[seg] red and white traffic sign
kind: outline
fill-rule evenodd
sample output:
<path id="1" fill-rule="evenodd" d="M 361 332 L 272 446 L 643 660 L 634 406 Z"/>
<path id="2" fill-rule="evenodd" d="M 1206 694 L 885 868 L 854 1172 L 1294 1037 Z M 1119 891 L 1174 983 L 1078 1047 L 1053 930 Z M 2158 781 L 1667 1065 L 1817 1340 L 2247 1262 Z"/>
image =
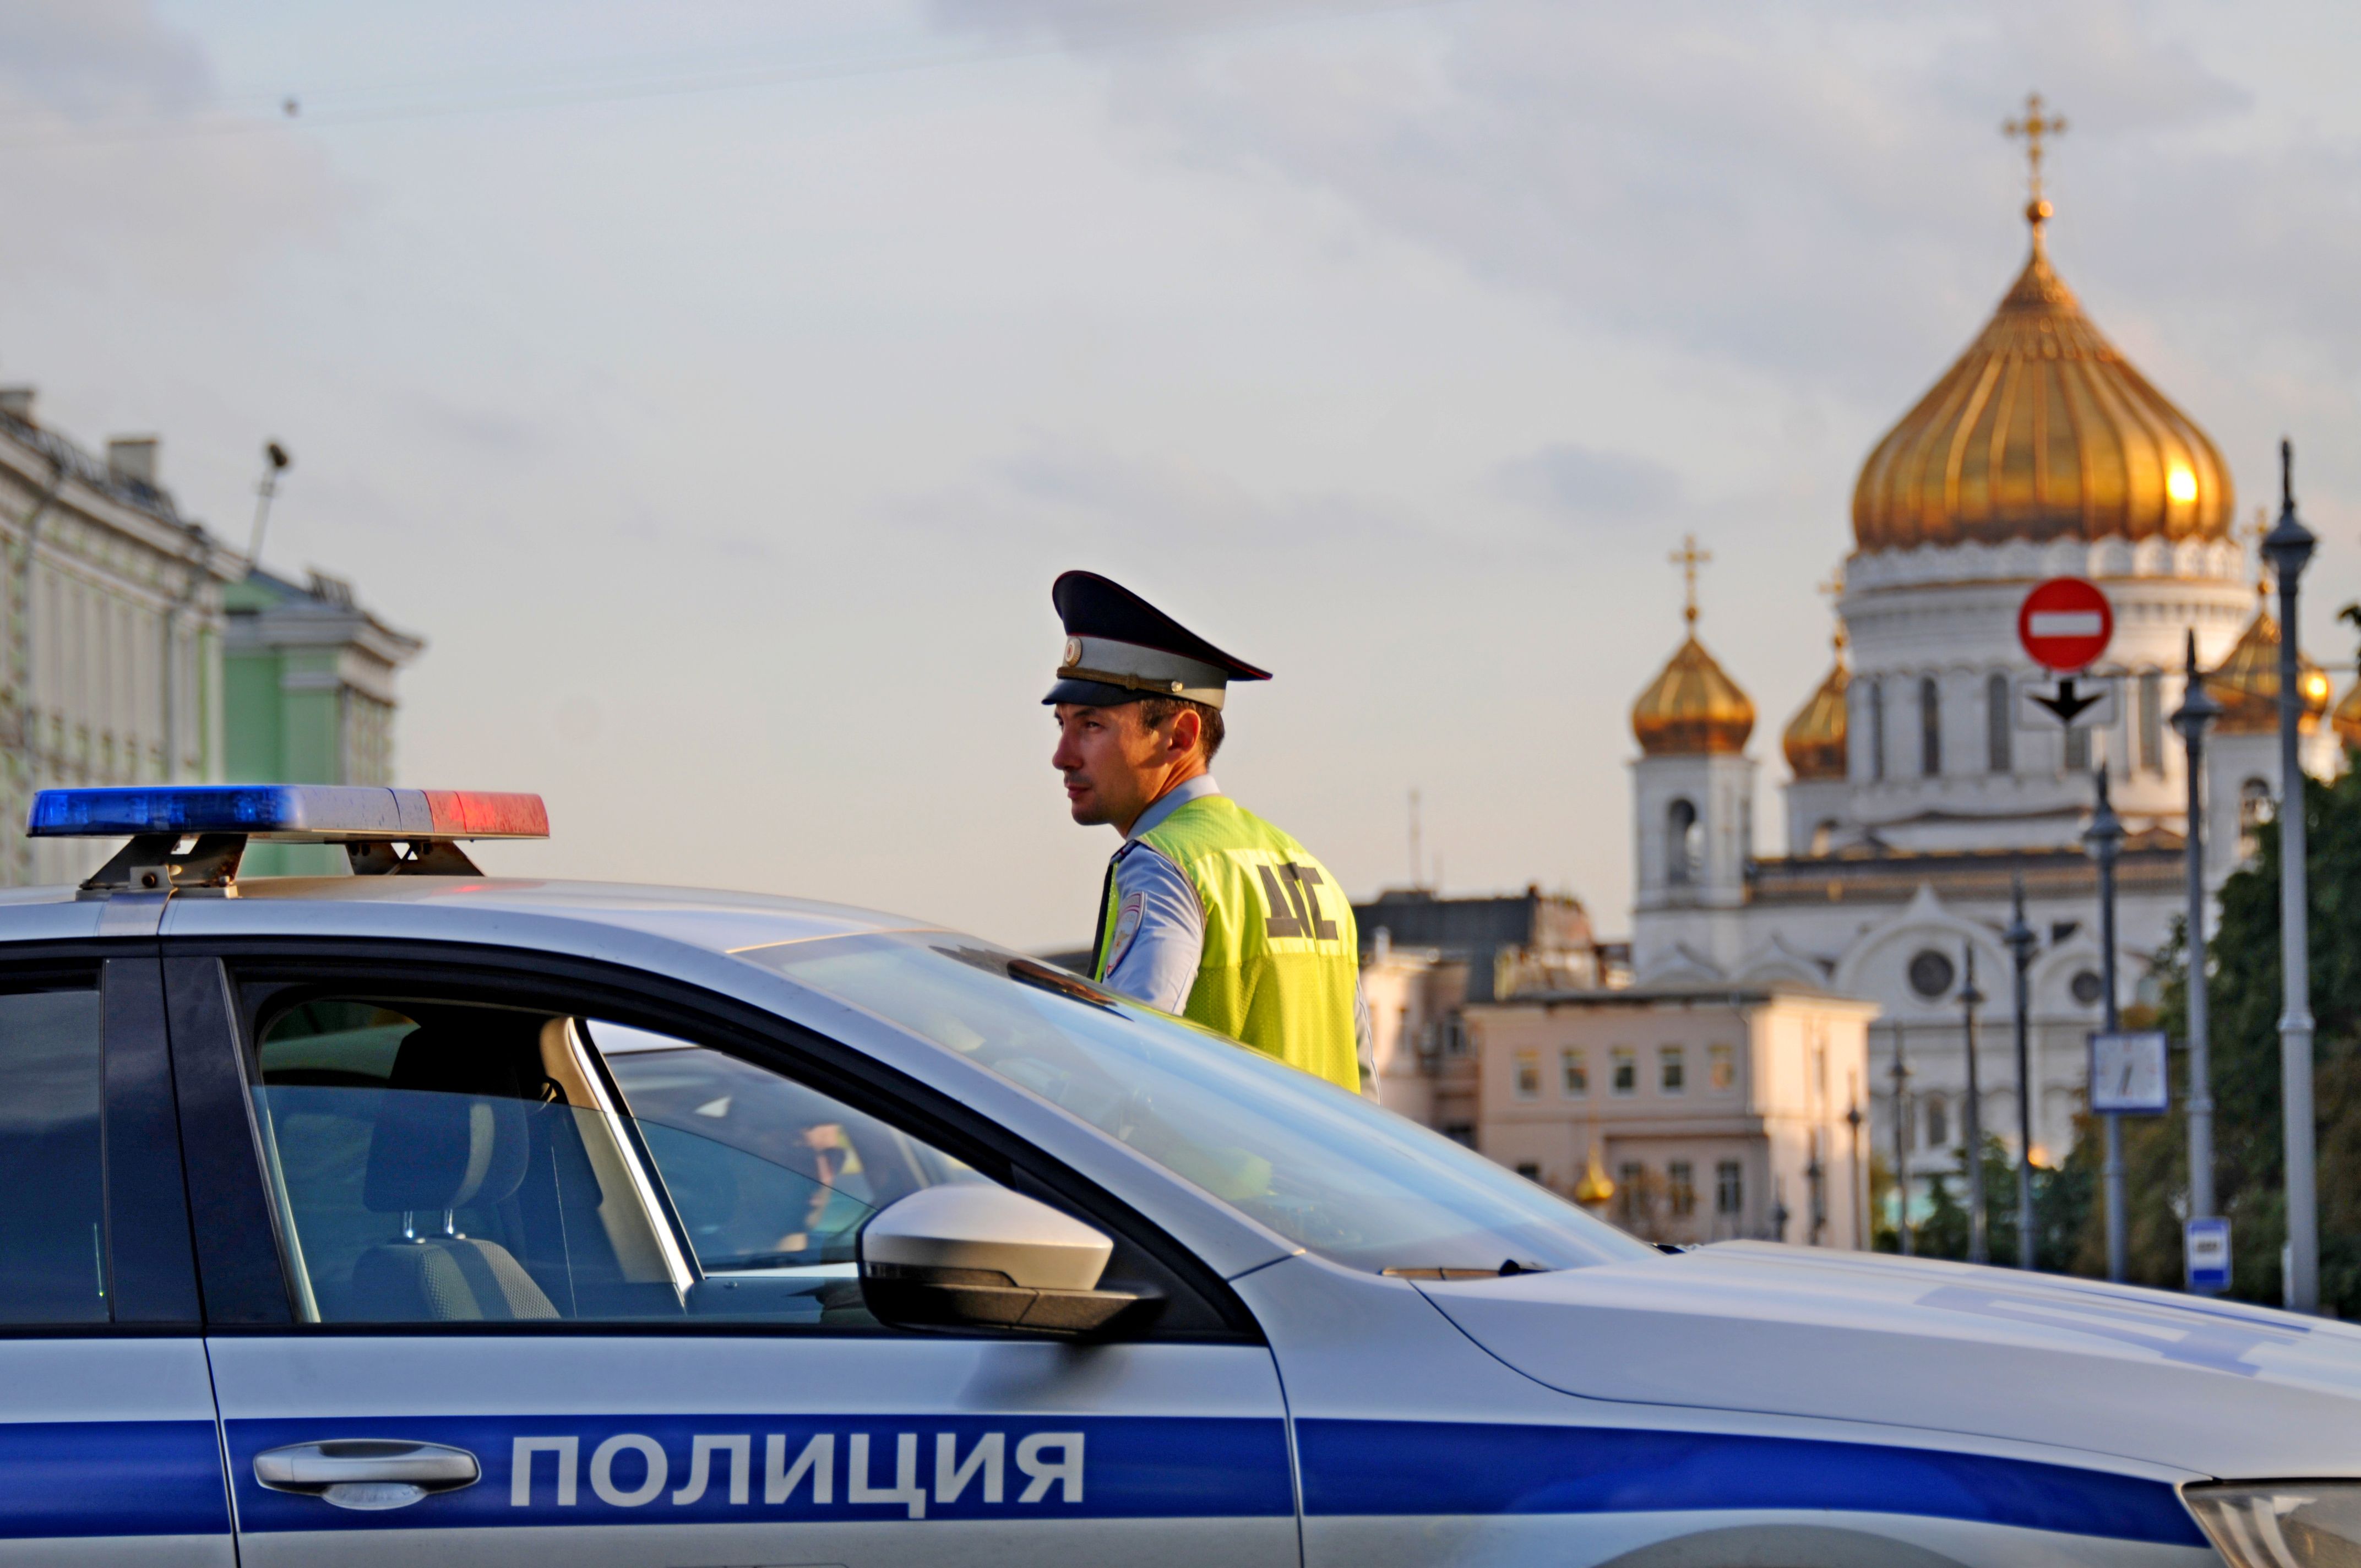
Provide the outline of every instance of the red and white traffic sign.
<path id="1" fill-rule="evenodd" d="M 2061 674 L 2083 671 L 2104 652 L 2113 637 L 2113 612 L 2106 597 L 2094 584 L 2079 577 L 2055 577 L 2037 585 L 2025 598 L 2018 617 L 2019 640 L 2030 658 L 2044 667 Z"/>

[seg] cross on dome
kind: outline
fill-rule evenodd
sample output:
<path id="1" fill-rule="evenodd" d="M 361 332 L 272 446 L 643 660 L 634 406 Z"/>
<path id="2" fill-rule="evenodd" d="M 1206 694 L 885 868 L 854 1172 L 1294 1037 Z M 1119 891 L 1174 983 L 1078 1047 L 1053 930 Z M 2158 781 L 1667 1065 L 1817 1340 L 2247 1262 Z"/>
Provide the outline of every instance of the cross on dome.
<path id="1" fill-rule="evenodd" d="M 1681 549 L 1672 554 L 1667 559 L 1683 569 L 1685 597 L 1684 618 L 1687 624 L 1694 626 L 1698 617 L 1697 592 L 1697 567 L 1711 562 L 1713 557 L 1710 552 L 1700 550 L 1693 533 L 1684 536 Z"/>
<path id="2" fill-rule="evenodd" d="M 2025 116 L 2004 121 L 2003 135 L 2026 141 L 2029 175 L 2029 196 L 2026 217 L 2037 228 L 2052 212 L 2043 194 L 2042 168 L 2046 139 L 2064 134 L 2069 125 L 2062 115 L 2045 114 L 2042 95 L 2036 92 L 2027 93 Z"/>

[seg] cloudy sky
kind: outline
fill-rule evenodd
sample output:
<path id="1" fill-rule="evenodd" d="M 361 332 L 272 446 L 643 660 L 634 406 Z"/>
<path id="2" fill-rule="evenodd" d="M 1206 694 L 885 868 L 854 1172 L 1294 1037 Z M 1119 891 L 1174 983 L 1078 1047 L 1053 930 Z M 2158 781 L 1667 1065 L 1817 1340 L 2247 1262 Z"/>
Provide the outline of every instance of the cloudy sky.
<path id="1" fill-rule="evenodd" d="M 2328 5 L 1587 4 L 1577 0 L 517 0 L 353 7 L 251 0 L 19 0 L 0 14 L 0 379 L 38 385 L 43 421 L 85 440 L 153 430 L 182 508 L 242 542 L 263 439 L 294 451 L 266 555 L 280 568 L 327 567 L 432 647 L 403 678 L 403 781 L 544 791 L 558 838 L 489 856 L 500 869 L 781 889 L 901 909 L 1037 948 L 1084 938 L 1110 834 L 1065 821 L 1038 700 L 1059 641 L 1047 585 L 1065 566 L 1105 570 L 1280 677 L 1234 700 L 1226 787 L 1304 838 L 1358 894 L 1406 878 L 1409 790 L 1446 892 L 1563 887 L 1626 928 L 1628 704 L 1677 639 L 1677 540 L 1708 546 L 1703 635 L 1760 706 L 1767 821 L 1780 726 L 1825 670 L 1827 612 L 1813 590 L 1849 548 L 1849 491 L 1861 457 L 1974 332 L 2022 258 L 2022 160 L 1997 126 L 2037 86 L 2072 123 L 2051 164 L 2055 257 L 2103 327 L 2218 440 L 2251 507 L 2282 430 L 2298 439 L 2305 513 L 2323 540 L 2308 637 L 2344 659 L 2329 611 L 2361 591 L 2360 10 Z"/>

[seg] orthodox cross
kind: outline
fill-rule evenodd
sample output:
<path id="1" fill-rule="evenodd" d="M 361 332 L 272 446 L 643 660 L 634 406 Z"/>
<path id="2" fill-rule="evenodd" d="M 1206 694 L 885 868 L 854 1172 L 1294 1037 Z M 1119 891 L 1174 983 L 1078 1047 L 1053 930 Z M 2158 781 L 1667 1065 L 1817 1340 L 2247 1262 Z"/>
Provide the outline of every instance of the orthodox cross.
<path id="1" fill-rule="evenodd" d="M 1714 559 L 1709 552 L 1699 550 L 1694 533 L 1684 536 L 1682 548 L 1670 555 L 1669 560 L 1683 569 L 1685 590 L 1684 616 L 1686 622 L 1693 627 L 1698 616 L 1697 595 L 1697 568 Z"/>
<path id="2" fill-rule="evenodd" d="M 2027 94 L 2025 117 L 2006 120 L 2002 127 L 2005 136 L 2025 140 L 2028 158 L 2031 204 L 2037 209 L 2043 203 L 2042 165 L 2045 139 L 2063 134 L 2069 127 L 2064 116 L 2044 114 L 2044 99 L 2037 92 Z"/>
<path id="3" fill-rule="evenodd" d="M 1817 586 L 1817 591 L 1828 598 L 1836 622 L 1832 639 L 1834 646 L 1840 651 L 1846 646 L 1848 638 L 1840 609 L 1840 600 L 1844 587 L 1843 570 L 1840 565 L 1833 571 L 1828 580 Z"/>
<path id="4" fill-rule="evenodd" d="M 2257 550 L 2257 572 L 2256 589 L 2258 599 L 2268 598 L 2271 578 L 2269 558 L 2262 548 L 2262 542 L 2271 531 L 2272 520 L 2268 508 L 2257 505 L 2251 525 L 2245 529 L 2234 529 L 2234 534 L 2240 535 L 2252 542 Z"/>

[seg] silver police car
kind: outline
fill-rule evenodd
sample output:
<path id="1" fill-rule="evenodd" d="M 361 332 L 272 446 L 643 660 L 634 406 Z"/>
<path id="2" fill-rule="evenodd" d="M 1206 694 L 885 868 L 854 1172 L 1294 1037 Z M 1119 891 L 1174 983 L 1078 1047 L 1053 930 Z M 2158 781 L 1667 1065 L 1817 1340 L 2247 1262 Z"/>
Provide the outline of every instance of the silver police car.
<path id="1" fill-rule="evenodd" d="M 1311 1078 L 992 943 L 855 909 L 748 895 L 484 878 L 462 841 L 546 832 L 536 798 L 399 790 L 222 786 L 45 793 L 33 830 L 126 840 L 85 886 L 6 894 L 0 928 L 0 1563 L 664 1565 L 1147 1564 L 1409 1568 L 1444 1563 L 1797 1568 L 2039 1563 L 2303 1568 L 2361 1562 L 2361 1333 L 2340 1324 L 2081 1281 L 1744 1243 L 1667 1256 L 1446 1141 Z M 240 855 L 256 837 L 344 844 L 355 876 L 241 879 Z"/>

